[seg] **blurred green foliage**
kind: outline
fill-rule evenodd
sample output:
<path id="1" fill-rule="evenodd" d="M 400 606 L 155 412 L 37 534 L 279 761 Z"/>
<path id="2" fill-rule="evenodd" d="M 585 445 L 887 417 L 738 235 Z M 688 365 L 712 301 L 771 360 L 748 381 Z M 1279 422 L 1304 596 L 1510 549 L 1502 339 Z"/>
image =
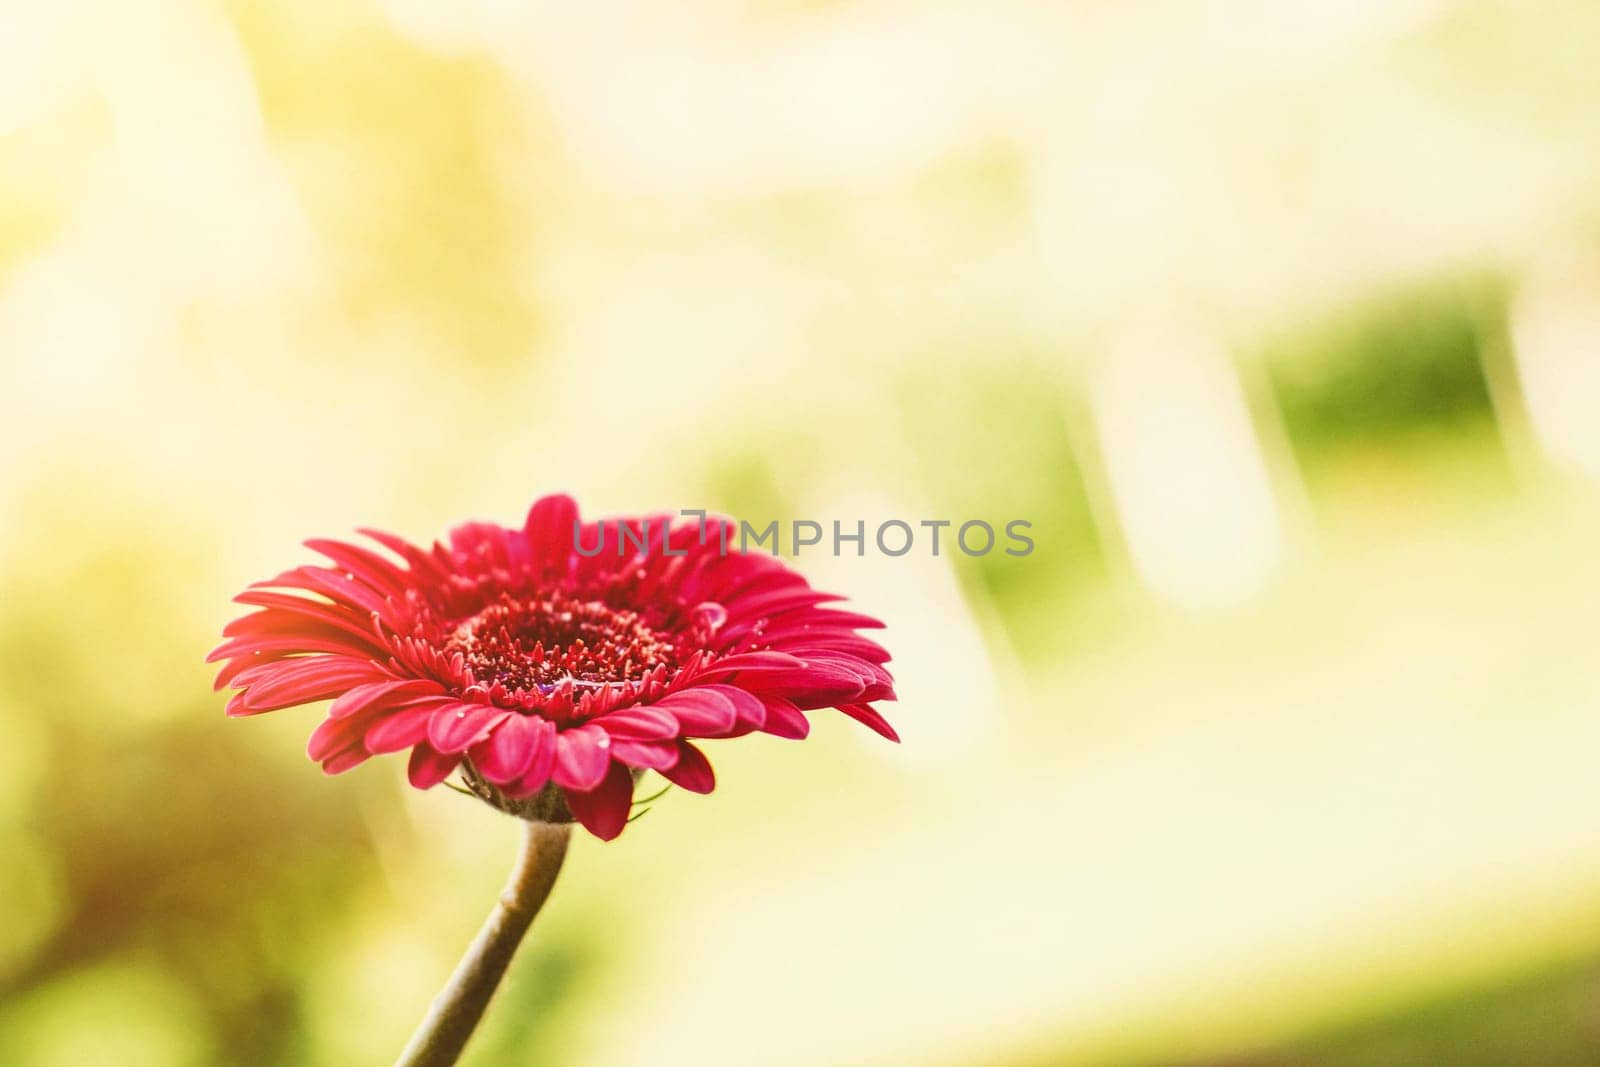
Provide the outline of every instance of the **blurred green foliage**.
<path id="1" fill-rule="evenodd" d="M 372 864 L 371 843 L 353 809 L 325 803 L 303 789 L 299 767 L 252 764 L 257 746 L 245 732 L 223 728 L 214 699 L 193 683 L 195 648 L 173 640 L 193 624 L 182 602 L 162 593 L 162 584 L 187 580 L 181 557 L 137 538 L 79 562 L 19 580 L 0 622 L 0 685 L 7 720 L 23 714 L 33 729 L 35 778 L 7 818 L 35 842 L 57 881 L 56 912 L 34 950 L 0 972 L 0 1001 L 20 1000 L 28 990 L 59 990 L 48 1003 L 73 1004 L 78 996 L 110 996 L 120 961 L 136 961 L 140 981 L 157 983 L 146 1014 L 112 1022 L 155 1031 L 165 1027 L 202 1049 L 227 1049 L 251 1063 L 298 1062 L 305 975 L 326 932 L 341 921 L 351 875 Z M 0 1036 L 17 1027 L 37 1035 L 33 1011 L 0 1016 Z M 157 676 L 123 668 L 126 663 L 163 664 L 176 657 L 189 663 Z M 40 1037 L 42 1062 L 97 1062 L 76 1058 Z M 131 1050 L 125 1063 L 164 1063 L 167 1053 L 144 1059 Z M 64 1050 L 86 1039 L 63 1031 Z M 26 921 L 8 906 L 10 923 Z"/>
<path id="2" fill-rule="evenodd" d="M 1508 1064 L 1537 1064 L 1541 1067 L 1585 1067 L 1600 1060 L 1600 960 L 1588 959 L 1525 975 L 1514 975 L 1497 984 L 1431 1000 L 1401 1012 L 1298 1039 L 1273 1050 L 1195 1062 L 1194 1067 L 1391 1067 L 1398 1065 L 1448 1064 L 1452 1067 L 1501 1067 Z"/>
<path id="3" fill-rule="evenodd" d="M 317 12 L 259 3 L 229 4 L 256 79 L 263 119 L 326 245 L 340 309 L 357 328 L 374 332 L 401 330 L 463 360 L 495 367 L 528 361 L 540 332 L 530 282 L 545 203 L 537 186 L 511 185 L 502 166 L 504 159 L 548 160 L 531 141 L 502 72 L 479 57 L 441 55 L 400 34 L 377 10 L 340 0 Z"/>
<path id="4" fill-rule="evenodd" d="M 1480 279 L 1445 279 L 1388 293 L 1361 306 L 1345 309 L 1326 322 L 1306 324 L 1266 345 L 1263 353 L 1274 398 L 1298 460 L 1313 477 L 1351 451 L 1404 451 L 1410 443 L 1431 437 L 1447 443 L 1453 435 L 1498 434 L 1493 397 L 1484 363 L 1505 347 L 1505 288 L 1502 283 Z"/>
<path id="5" fill-rule="evenodd" d="M 1252 721 L 1235 753 L 1205 748 L 1230 722 L 1219 691 L 1262 684 L 1261 659 L 1300 657 L 1260 700 L 1287 715 L 1362 669 L 1404 695 L 1351 719 L 1350 763 L 1413 738 L 1449 755 L 1467 726 L 1528 711 L 1525 689 L 1487 711 L 1474 706 L 1447 632 L 1433 661 L 1394 665 L 1300 640 L 1326 603 L 1266 598 L 1252 642 L 1194 652 L 1176 696 L 1112 723 L 1094 701 L 1145 684 L 1163 637 L 1190 621 L 1134 594 L 1065 321 L 1292 293 L 1304 280 L 1283 270 L 1309 234 L 1247 211 L 1279 203 L 1298 224 L 1332 201 L 1398 217 L 1400 173 L 1352 191 L 1383 159 L 1329 145 L 1403 111 L 1371 104 L 1375 66 L 1410 107 L 1472 91 L 1455 49 L 1467 49 L 1494 117 L 1556 132 L 1559 147 L 1515 187 L 1518 212 L 1561 199 L 1563 165 L 1589 183 L 1591 50 L 1502 4 L 1463 5 L 1408 47 L 1332 58 L 1262 47 L 1269 66 L 1295 69 L 1283 95 L 1227 75 L 1248 65 L 1236 40 L 1215 77 L 1188 64 L 1194 38 L 1178 10 L 1106 12 L 1103 38 L 1067 21 L 1016 31 L 1023 61 L 982 73 L 959 65 L 996 42 L 944 11 L 902 27 L 863 6 L 784 3 L 706 32 L 705 54 L 734 73 L 704 86 L 705 116 L 671 94 L 705 72 L 691 12 L 591 31 L 551 9 L 503 35 L 490 5 L 225 3 L 138 7 L 125 42 L 80 11 L 52 51 L 22 33 L 3 58 L 69 90 L 0 116 L 0 341 L 7 370 L 0 711 L 0 1067 L 385 1063 L 479 919 L 502 874 L 496 818 L 451 795 L 411 796 L 394 759 L 324 780 L 300 753 L 314 710 L 228 722 L 201 660 L 230 611 L 247 531 L 288 555 L 303 518 L 435 520 L 559 487 L 659 505 L 680 489 L 755 521 L 784 517 L 838 489 L 927 510 L 900 517 L 1032 521 L 1033 555 L 967 557 L 941 536 L 970 610 L 924 620 L 990 648 L 893 649 L 933 697 L 900 707 L 909 744 L 888 757 L 822 717 L 803 751 L 758 738 L 716 754 L 725 789 L 708 802 L 669 793 L 642 832 L 573 862 L 468 1059 L 479 1065 L 594 1062 L 595 1036 L 624 1032 L 648 1049 L 678 1008 L 673 985 L 745 995 L 798 1028 L 864 973 L 880 1002 L 846 1004 L 884 1043 L 940 1052 L 963 995 L 994 992 L 1005 1010 L 1077 962 L 1034 952 L 1037 929 L 1068 916 L 1109 861 L 1133 948 L 1146 950 L 1141 826 L 1198 797 L 1185 774 L 1210 759 L 1232 774 L 1297 766 L 1307 740 Z M 1421 509 L 1448 482 L 1523 518 L 1530 496 L 1508 476 L 1516 387 L 1503 366 L 1512 280 L 1452 267 L 1293 324 L 1249 355 L 1266 369 L 1258 429 L 1288 482 L 1303 481 L 1319 522 Z M 1363 1018 L 1309 1031 L 1317 1003 L 1224 1063 L 1326 1065 L 1600 1063 L 1593 946 L 1574 932 L 1576 962 L 1531 977 L 1508 965 L 1474 992 L 1383 1003 Z M 1339 589 L 1360 632 L 1404 596 L 1426 602 L 1413 630 L 1439 630 L 1483 574 L 1470 566 L 1410 588 L 1413 568 L 1357 555 Z M 289 199 L 294 234 L 240 227 L 240 248 L 183 228 L 197 191 L 247 222 L 273 198 L 228 184 L 242 176 Z M 1284 111 L 1288 151 L 1214 141 L 1208 121 L 1270 96 Z M 770 899 L 780 932 L 841 940 L 814 982 L 749 932 Z M 854 919 L 949 904 L 892 959 Z M 945 660 L 961 654 L 995 668 L 998 693 L 946 689 Z M 1078 821 L 1093 828 L 1035 887 L 1018 876 Z M 1523 160 L 1528 139 L 1460 123 L 1494 160 Z M 1483 765 L 1482 780 L 1546 783 L 1521 752 Z M 1560 574 L 1505 569 L 1507 583 L 1570 582 L 1588 556 L 1564 544 Z M 1555 688 L 1582 713 L 1588 661 L 1568 655 Z M 1230 872 L 1180 834 L 1173 865 L 1199 876 Z M 953 753 L 917 743 L 921 721 L 952 723 Z M 907 92 L 891 131 L 870 113 L 882 89 Z M 1287 862 L 1314 862 L 1325 844 L 1291 828 Z M 975 871 L 997 906 L 942 896 Z M 1413 721 L 1406 700 L 1431 696 L 1460 717 Z M 985 1064 L 1036 1040 L 1005 1023 Z M 1501 680 L 1556 675 L 1525 649 Z M 1421 764 L 1402 769 L 1427 815 L 1434 782 Z M 1023 889 L 1051 895 L 1048 913 L 1008 914 Z M 1374 784 L 1356 776 L 1326 804 L 1343 812 Z M 279 263 L 283 274 L 222 271 L 229 256 Z M 715 1063 L 740 1055 L 711 1029 L 695 1036 Z M 193 159 L 213 147 L 211 184 L 184 185 Z M 1428 110 L 1383 137 L 1453 126 Z M 1277 801 L 1250 780 L 1239 795 L 1246 815 Z M 1343 941 L 1342 912 L 1304 943 Z M 1457 179 L 1453 142 L 1442 136 L 1435 165 Z M 1524 79 L 1555 87 L 1547 97 L 1507 98 Z M 1126 643 L 1080 640 L 1130 621 Z M 1125 748 L 1152 753 L 1133 773 L 1116 760 Z M 1492 618 L 1496 642 L 1528 615 Z M 987 703 L 997 722 L 947 714 Z M 1325 252 L 1369 266 L 1361 244 Z M 1516 562 L 1553 558 L 1530 538 Z M 1170 16 L 1176 36 L 1142 54 Z M 1085 38 L 1084 64 L 1057 61 Z"/>
<path id="6" fill-rule="evenodd" d="M 907 445 L 915 454 L 932 509 L 926 518 L 954 520 L 941 534 L 941 552 L 949 556 L 966 589 L 998 614 L 1008 643 L 1029 660 L 1048 661 L 1062 655 L 1060 618 L 1069 612 L 1073 598 L 1107 577 L 1106 548 L 1092 507 L 1079 450 L 1083 443 L 1070 431 L 1084 413 L 1074 409 L 1074 384 L 1053 370 L 1049 361 L 1017 355 L 958 361 L 900 381 L 896 399 Z M 956 546 L 957 527 L 969 518 L 986 521 L 995 529 L 995 549 L 983 555 L 967 555 Z M 1013 557 L 1005 549 L 1022 547 L 1007 537 L 1006 525 L 1016 519 L 1033 524 L 1018 531 L 1035 542 L 1031 555 Z M 918 529 L 919 540 L 931 536 Z"/>

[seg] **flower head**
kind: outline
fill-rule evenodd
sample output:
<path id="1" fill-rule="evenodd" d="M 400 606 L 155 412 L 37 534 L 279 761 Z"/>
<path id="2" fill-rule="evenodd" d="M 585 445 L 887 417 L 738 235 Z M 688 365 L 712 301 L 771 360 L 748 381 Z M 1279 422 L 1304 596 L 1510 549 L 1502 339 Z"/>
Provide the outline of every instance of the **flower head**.
<path id="1" fill-rule="evenodd" d="M 672 524 L 665 515 L 583 523 L 571 497 L 550 495 L 535 502 L 522 528 L 465 523 L 426 550 L 384 532 L 361 531 L 393 556 L 359 545 L 323 539 L 305 542 L 332 564 L 300 566 L 252 586 L 235 600 L 256 609 L 228 624 L 211 661 L 223 660 L 216 686 L 239 689 L 226 706 L 229 715 L 250 715 L 332 698 L 327 717 L 311 735 L 307 752 L 332 775 L 376 755 L 410 749 L 409 779 L 418 789 L 437 785 L 459 767 L 475 792 L 508 811 L 553 822 L 571 816 L 603 840 L 615 837 L 627 822 L 636 774 L 650 768 L 685 789 L 706 794 L 714 787 L 713 769 L 693 739 L 734 737 L 757 731 L 799 740 L 809 733 L 806 711 L 834 707 L 893 741 L 897 736 L 872 703 L 895 698 L 885 649 L 856 631 L 883 625 L 873 618 L 827 606 L 841 598 L 813 590 L 804 578 L 774 557 L 726 550 L 730 525 L 724 520 Z"/>

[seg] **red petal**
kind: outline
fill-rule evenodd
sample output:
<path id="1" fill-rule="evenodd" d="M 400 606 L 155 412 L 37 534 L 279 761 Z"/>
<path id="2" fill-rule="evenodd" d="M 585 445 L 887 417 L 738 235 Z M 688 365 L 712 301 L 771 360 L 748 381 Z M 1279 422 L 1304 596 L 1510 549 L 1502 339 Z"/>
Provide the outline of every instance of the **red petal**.
<path id="1" fill-rule="evenodd" d="M 552 777 L 556 784 L 566 789 L 580 791 L 594 789 L 605 775 L 610 759 L 609 748 L 611 741 L 599 727 L 587 726 L 561 731 L 556 737 L 556 753 Z"/>
<path id="2" fill-rule="evenodd" d="M 461 761 L 460 755 L 445 755 L 437 752 L 424 742 L 413 749 L 408 768 L 408 776 L 412 785 L 419 789 L 427 789 L 446 779 Z"/>
<path id="3" fill-rule="evenodd" d="M 763 593 L 734 598 L 726 604 L 730 622 L 738 622 L 759 617 L 769 617 L 800 608 L 814 607 L 820 604 L 844 599 L 838 595 L 825 593 L 807 587 L 797 588 L 785 588 Z"/>
<path id="4" fill-rule="evenodd" d="M 245 672 L 250 679 L 245 685 L 244 706 L 255 712 L 267 711 L 337 696 L 358 684 L 389 679 L 388 675 L 371 662 L 342 656 L 313 656 L 281 661 L 264 666 L 259 674 Z"/>
<path id="5" fill-rule="evenodd" d="M 673 767 L 662 772 L 664 777 L 683 788 L 696 793 L 707 794 L 715 788 L 715 778 L 711 765 L 703 753 L 695 746 L 687 742 L 679 742 L 679 759 Z"/>
<path id="6" fill-rule="evenodd" d="M 298 619 L 312 620 L 343 631 L 362 642 L 376 644 L 379 638 L 371 626 L 371 614 L 340 605 L 308 600 L 299 596 L 277 592 L 249 590 L 232 598 L 235 602 L 266 609 L 237 619 L 224 628 L 225 636 L 234 636 L 236 632 L 252 632 L 268 630 L 289 633 L 296 632 Z"/>
<path id="7" fill-rule="evenodd" d="M 486 738 L 496 725 L 512 713 L 504 709 L 482 704 L 451 703 L 436 709 L 429 722 L 428 739 L 431 746 L 441 753 L 457 755 Z"/>
<path id="8" fill-rule="evenodd" d="M 533 755 L 528 767 L 517 781 L 504 790 L 508 796 L 521 797 L 532 795 L 545 787 L 553 770 L 557 747 L 557 731 L 554 724 L 542 719 L 534 719 L 535 731 L 532 739 Z"/>
<path id="9" fill-rule="evenodd" d="M 762 635 L 772 648 L 790 652 L 803 657 L 816 652 L 842 654 L 871 663 L 879 664 L 889 661 L 892 656 L 880 645 L 851 631 L 820 631 L 805 629 L 796 632 Z"/>
<path id="10" fill-rule="evenodd" d="M 531 507 L 524 526 L 524 533 L 534 562 L 541 572 L 563 571 L 574 550 L 574 524 L 579 515 L 578 506 L 571 496 L 555 494 L 540 498 Z"/>
<path id="11" fill-rule="evenodd" d="M 761 728 L 767 733 L 789 739 L 803 739 L 808 735 L 810 727 L 809 719 L 791 702 L 782 697 L 763 697 L 766 714 L 765 725 Z"/>
<path id="12" fill-rule="evenodd" d="M 406 585 L 404 577 L 398 568 L 388 560 L 365 548 L 338 541 L 323 539 L 310 539 L 302 543 L 307 547 L 323 555 L 357 578 L 375 588 L 391 594 L 401 593 Z"/>
<path id="13" fill-rule="evenodd" d="M 299 589 L 324 595 L 338 604 L 367 613 L 383 614 L 387 606 L 383 595 L 360 581 L 350 578 L 340 571 L 325 567 L 308 565 L 292 569 L 272 578 L 251 584 L 250 589 Z"/>
<path id="14" fill-rule="evenodd" d="M 710 686 L 685 689 L 662 698 L 654 707 L 670 712 L 678 722 L 683 732 L 693 736 L 722 736 L 732 729 L 738 721 L 738 711 L 734 703 Z"/>
<path id="15" fill-rule="evenodd" d="M 615 759 L 633 767 L 663 771 L 673 766 L 680 759 L 676 743 L 667 741 L 632 741 L 618 740 L 613 743 L 611 753 Z"/>
<path id="16" fill-rule="evenodd" d="M 358 532 L 376 541 L 405 560 L 411 569 L 413 577 L 436 581 L 442 577 L 442 573 L 434 562 L 422 549 L 395 535 L 376 529 L 363 527 L 358 528 Z"/>
<path id="17" fill-rule="evenodd" d="M 566 791 L 567 805 L 573 816 L 594 835 L 608 842 L 618 836 L 626 826 L 630 812 L 633 789 L 633 777 L 628 768 L 618 763 L 613 763 L 597 787 L 590 791 Z"/>
<path id="18" fill-rule="evenodd" d="M 373 705 L 386 705 L 401 706 L 408 698 L 429 696 L 442 694 L 442 687 L 430 680 L 422 679 L 376 682 L 357 686 L 335 699 L 328 712 L 331 718 L 343 718 L 352 716 Z"/>
<path id="19" fill-rule="evenodd" d="M 893 728 L 877 711 L 867 704 L 849 704 L 838 707 L 844 714 L 862 723 L 889 740 L 895 742 L 900 742 L 899 736 Z"/>
<path id="20" fill-rule="evenodd" d="M 325 774 L 332 775 L 339 774 L 356 766 L 370 758 L 371 754 L 358 742 L 322 761 L 322 768 Z"/>
<path id="21" fill-rule="evenodd" d="M 538 735 L 537 719 L 527 715 L 513 714 L 494 728 L 488 738 L 472 749 L 471 758 L 475 767 L 489 781 L 499 784 L 511 782 L 523 774 L 528 768 L 535 754 Z"/>
<path id="22" fill-rule="evenodd" d="M 372 646 L 360 644 L 333 628 L 318 628 L 308 623 L 301 633 L 276 635 L 243 635 L 232 638 L 208 653 L 205 662 L 215 662 L 219 660 L 256 657 L 261 663 L 297 653 L 328 653 L 369 659 L 373 656 Z"/>
<path id="23" fill-rule="evenodd" d="M 307 755 L 314 761 L 324 761 L 347 747 L 360 741 L 368 723 L 363 719 L 337 719 L 329 718 L 322 721 L 310 736 L 307 745 Z"/>
<path id="24" fill-rule="evenodd" d="M 449 531 L 450 550 L 459 559 L 487 562 L 491 567 L 498 566 L 502 568 L 509 562 L 505 548 L 506 529 L 495 524 L 475 521 L 470 521 L 456 526 Z"/>
<path id="25" fill-rule="evenodd" d="M 878 619 L 860 613 L 831 609 L 821 609 L 808 616 L 808 622 L 821 626 L 845 627 L 859 629 L 885 629 L 885 623 Z"/>
<path id="26" fill-rule="evenodd" d="M 760 696 L 771 694 L 786 697 L 802 708 L 828 707 L 859 700 L 867 690 L 868 680 L 858 675 L 830 665 L 813 665 L 802 671 L 752 675 L 741 679 L 741 684 Z"/>
<path id="27" fill-rule="evenodd" d="M 592 721 L 616 740 L 655 740 L 677 736 L 679 729 L 679 720 L 665 710 L 643 706 L 634 706 L 602 716 Z"/>
<path id="28" fill-rule="evenodd" d="M 739 671 L 754 673 L 771 671 L 790 672 L 806 669 L 806 661 L 783 652 L 763 651 L 762 652 L 738 653 L 713 662 L 705 671 L 706 675 L 724 674 Z"/>
<path id="29" fill-rule="evenodd" d="M 384 716 L 368 729 L 364 737 L 364 744 L 370 753 L 379 754 L 399 751 L 417 744 L 426 738 L 430 721 L 439 704 L 434 701 L 404 708 Z"/>
<path id="30" fill-rule="evenodd" d="M 746 733 L 760 728 L 765 723 L 765 709 L 761 700 L 746 690 L 735 686 L 718 684 L 698 687 L 702 692 L 714 692 L 728 700 L 735 708 L 738 721 L 735 729 L 740 733 Z"/>

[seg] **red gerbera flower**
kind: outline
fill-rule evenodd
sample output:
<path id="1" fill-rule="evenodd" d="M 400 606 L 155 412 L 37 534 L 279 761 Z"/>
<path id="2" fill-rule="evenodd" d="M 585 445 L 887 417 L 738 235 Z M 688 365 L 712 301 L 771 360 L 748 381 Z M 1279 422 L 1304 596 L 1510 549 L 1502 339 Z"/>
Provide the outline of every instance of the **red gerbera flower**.
<path id="1" fill-rule="evenodd" d="M 209 660 L 226 660 L 216 684 L 239 689 L 227 706 L 229 715 L 249 715 L 332 698 L 327 717 L 311 735 L 307 751 L 330 774 L 350 769 L 374 755 L 411 749 L 409 779 L 418 789 L 435 786 L 459 767 L 474 792 L 505 810 L 548 822 L 574 818 L 603 840 L 616 837 L 627 822 L 636 774 L 650 768 L 691 792 L 710 793 L 715 779 L 705 755 L 690 739 L 734 737 L 757 730 L 796 740 L 808 734 L 807 710 L 834 707 L 893 741 L 899 739 L 872 702 L 895 699 L 885 649 L 856 631 L 883 625 L 871 617 L 824 606 L 841 598 L 813 590 L 803 577 L 772 556 L 737 552 L 725 547 L 737 530 L 725 520 L 674 523 L 665 514 L 581 524 L 572 498 L 552 495 L 535 502 L 521 530 L 487 523 L 464 523 L 427 551 L 385 532 L 361 531 L 396 557 L 337 540 L 306 541 L 333 566 L 302 566 L 252 586 L 235 600 L 258 609 L 230 623 Z"/>

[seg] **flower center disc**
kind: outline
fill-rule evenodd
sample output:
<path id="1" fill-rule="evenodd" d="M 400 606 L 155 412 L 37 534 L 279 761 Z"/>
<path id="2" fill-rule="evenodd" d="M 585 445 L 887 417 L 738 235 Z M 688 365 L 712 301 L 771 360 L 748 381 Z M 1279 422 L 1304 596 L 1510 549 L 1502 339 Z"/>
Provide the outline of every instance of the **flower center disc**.
<path id="1" fill-rule="evenodd" d="M 487 686 L 499 683 L 510 689 L 546 691 L 569 679 L 580 683 L 599 684 L 638 680 L 660 665 L 674 670 L 679 660 L 677 641 L 648 627 L 636 612 L 616 608 L 597 600 L 582 600 L 560 594 L 544 598 L 518 599 L 505 596 L 460 623 L 445 643 L 446 651 L 462 653 L 476 683 Z"/>

